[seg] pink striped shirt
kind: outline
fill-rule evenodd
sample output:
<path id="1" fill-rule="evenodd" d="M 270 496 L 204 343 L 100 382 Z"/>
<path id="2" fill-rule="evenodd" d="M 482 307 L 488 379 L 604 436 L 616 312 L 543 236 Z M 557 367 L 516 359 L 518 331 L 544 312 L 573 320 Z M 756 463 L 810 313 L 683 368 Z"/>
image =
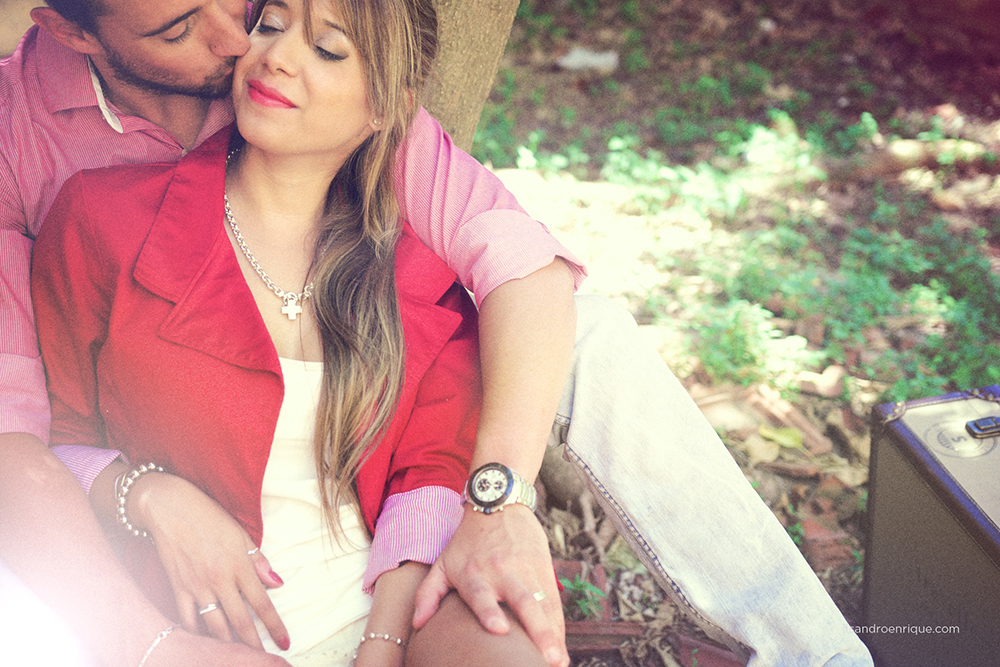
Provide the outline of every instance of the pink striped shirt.
<path id="1" fill-rule="evenodd" d="M 0 61 L 0 329 L 0 433 L 27 432 L 48 442 L 50 417 L 42 362 L 39 355 L 30 298 L 30 258 L 33 241 L 51 204 L 65 180 L 78 170 L 123 164 L 178 161 L 185 150 L 166 130 L 144 119 L 122 113 L 106 100 L 86 57 L 59 44 L 36 25 L 27 32 L 12 55 Z M 559 256 L 568 260 L 578 285 L 586 274 L 581 264 L 546 231 L 545 227 L 528 216 L 494 176 L 453 144 L 437 123 L 422 108 L 399 155 L 396 178 L 402 212 L 420 239 L 444 259 L 480 302 L 501 283 L 528 275 Z M 54 449 L 88 491 L 95 476 L 119 455 L 116 451 L 82 447 L 58 447 Z M 234 120 L 229 99 L 212 102 L 197 144 Z M 373 546 L 372 565 L 409 559 L 427 561 L 398 550 L 396 545 L 379 554 Z M 445 516 L 459 516 L 441 504 L 442 498 L 426 499 Z M 390 516 L 402 516 L 402 511 L 391 510 Z M 426 541 L 417 551 L 428 549 Z"/>

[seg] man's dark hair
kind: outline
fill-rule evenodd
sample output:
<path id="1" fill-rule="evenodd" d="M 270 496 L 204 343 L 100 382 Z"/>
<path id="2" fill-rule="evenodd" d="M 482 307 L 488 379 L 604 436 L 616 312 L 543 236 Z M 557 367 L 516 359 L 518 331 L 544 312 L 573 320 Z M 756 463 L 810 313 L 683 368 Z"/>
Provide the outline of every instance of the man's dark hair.
<path id="1" fill-rule="evenodd" d="M 92 34 L 97 35 L 96 18 L 105 14 L 105 9 L 99 0 L 45 0 L 47 4 L 64 18 L 72 22 L 84 30 Z"/>

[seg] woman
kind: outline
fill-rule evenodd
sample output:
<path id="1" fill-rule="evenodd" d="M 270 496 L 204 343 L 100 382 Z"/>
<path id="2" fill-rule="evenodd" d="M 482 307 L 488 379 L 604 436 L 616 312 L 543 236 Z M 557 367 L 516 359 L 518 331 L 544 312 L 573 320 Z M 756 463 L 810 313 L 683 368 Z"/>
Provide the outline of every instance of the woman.
<path id="1" fill-rule="evenodd" d="M 137 535 L 154 537 L 158 558 L 142 538 L 129 542 L 130 563 L 153 597 L 166 604 L 162 560 L 184 625 L 193 630 L 200 619 L 217 637 L 230 634 L 260 646 L 248 604 L 267 631 L 265 647 L 300 665 L 342 665 L 357 651 L 357 665 L 417 664 L 458 664 L 466 659 L 457 649 L 490 652 L 491 660 L 516 664 L 544 664 L 523 632 L 503 639 L 487 635 L 456 599 L 443 607 L 447 638 L 428 626 L 407 650 L 413 591 L 461 514 L 458 495 L 468 470 L 478 411 L 475 309 L 448 269 L 400 226 L 391 188 L 392 158 L 417 106 L 415 97 L 436 50 L 435 22 L 429 0 L 347 1 L 270 0 L 255 7 L 250 51 L 237 62 L 233 90 L 240 138 L 230 150 L 228 135 L 216 136 L 176 165 L 119 168 L 79 174 L 65 185 L 36 244 L 33 283 L 40 340 L 50 376 L 54 443 L 109 445 L 152 467 L 109 466 L 91 489 L 94 503 Z M 380 562 L 380 543 L 407 541 L 407 562 Z M 152 643 L 146 657 L 170 634 L 166 629 Z M 257 577 L 274 586 L 269 599 Z"/>

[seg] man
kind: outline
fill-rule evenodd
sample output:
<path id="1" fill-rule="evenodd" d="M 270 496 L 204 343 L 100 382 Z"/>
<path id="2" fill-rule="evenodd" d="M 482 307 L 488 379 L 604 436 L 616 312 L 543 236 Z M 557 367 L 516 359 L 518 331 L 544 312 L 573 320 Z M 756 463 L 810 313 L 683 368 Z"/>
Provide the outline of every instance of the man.
<path id="1" fill-rule="evenodd" d="M 0 125 L 0 295 L 0 433 L 0 558 L 68 623 L 106 664 L 206 664 L 276 664 L 179 630 L 150 647 L 169 622 L 141 597 L 110 553 L 76 483 L 45 448 L 47 414 L 42 371 L 33 337 L 27 281 L 31 241 L 63 179 L 81 168 L 121 163 L 175 160 L 232 120 L 225 99 L 233 59 L 246 49 L 243 0 L 165 0 L 161 2 L 53 0 L 31 16 L 44 30 L 32 29 L 0 73 L 0 87 L 5 97 Z M 630 353 L 633 322 L 601 301 L 588 307 L 575 352 L 575 381 L 562 398 L 556 432 L 625 536 L 672 596 L 718 636 L 756 656 L 758 664 L 773 664 L 791 650 L 805 664 L 870 664 L 870 659 L 774 519 L 749 488 L 717 438 L 660 361 Z M 563 385 L 574 320 L 572 259 L 502 192 L 445 139 L 430 137 L 403 156 L 400 178 L 405 209 L 459 211 L 423 240 L 458 270 L 479 301 L 485 403 L 473 466 L 497 461 L 530 481 L 537 473 Z M 567 664 L 561 617 L 544 534 L 528 508 L 514 503 L 505 512 L 488 514 L 468 508 L 455 534 L 418 594 L 415 623 L 426 624 L 444 593 L 454 587 L 490 631 L 504 632 L 509 624 L 498 603 L 506 602 L 553 665 Z M 706 535 L 704 510 L 715 506 L 737 529 L 726 536 Z M 579 379 L 588 372 L 617 382 L 611 391 Z M 87 458 L 80 467 L 99 471 L 100 463 Z M 668 448 L 660 441 L 677 434 Z M 775 579 L 786 584 L 772 593 Z"/>

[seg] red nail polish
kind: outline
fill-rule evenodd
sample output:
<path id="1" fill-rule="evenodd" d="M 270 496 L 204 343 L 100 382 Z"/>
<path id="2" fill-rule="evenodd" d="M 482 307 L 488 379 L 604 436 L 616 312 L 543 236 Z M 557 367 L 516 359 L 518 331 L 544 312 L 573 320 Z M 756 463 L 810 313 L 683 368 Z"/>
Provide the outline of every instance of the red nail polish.
<path id="1" fill-rule="evenodd" d="M 282 650 L 287 651 L 290 647 L 290 638 L 286 637 L 280 637 L 276 642 L 277 646 Z"/>
<path id="2" fill-rule="evenodd" d="M 272 569 L 269 573 L 270 577 L 279 585 L 283 585 L 284 583 L 280 576 L 275 572 Z"/>

